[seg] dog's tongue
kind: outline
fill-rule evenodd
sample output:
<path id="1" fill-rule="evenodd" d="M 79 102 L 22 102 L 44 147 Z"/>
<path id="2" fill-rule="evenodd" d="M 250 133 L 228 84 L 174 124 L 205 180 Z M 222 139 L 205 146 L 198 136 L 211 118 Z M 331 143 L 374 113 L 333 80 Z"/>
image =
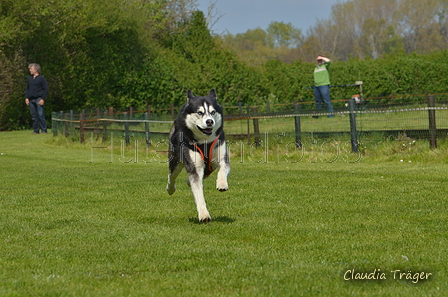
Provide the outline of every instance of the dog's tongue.
<path id="1" fill-rule="evenodd" d="M 199 126 L 196 127 L 203 133 L 207 135 L 211 135 L 213 133 L 213 129 L 211 128 L 204 128 L 204 129 Z"/>

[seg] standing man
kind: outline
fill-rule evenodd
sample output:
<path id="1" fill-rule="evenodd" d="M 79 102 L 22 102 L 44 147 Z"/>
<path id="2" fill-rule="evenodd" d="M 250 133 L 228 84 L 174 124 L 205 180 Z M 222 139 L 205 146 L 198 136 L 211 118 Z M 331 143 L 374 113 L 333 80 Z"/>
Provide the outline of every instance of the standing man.
<path id="1" fill-rule="evenodd" d="M 33 63 L 29 65 L 30 76 L 28 77 L 25 94 L 25 103 L 29 106 L 33 124 L 33 134 L 39 134 L 40 127 L 42 129 L 42 133 L 47 134 L 47 125 L 44 113 L 44 103 L 46 98 L 48 94 L 48 85 L 45 77 L 40 74 L 41 68 L 39 64 Z"/>
<path id="2" fill-rule="evenodd" d="M 316 103 L 316 108 L 321 110 L 322 106 L 322 102 L 326 104 L 328 112 L 329 113 L 328 117 L 334 117 L 333 113 L 333 109 L 330 97 L 330 74 L 329 76 L 330 59 L 327 58 L 321 55 L 319 55 L 316 60 L 317 60 L 317 65 L 314 71 L 314 95 Z"/>

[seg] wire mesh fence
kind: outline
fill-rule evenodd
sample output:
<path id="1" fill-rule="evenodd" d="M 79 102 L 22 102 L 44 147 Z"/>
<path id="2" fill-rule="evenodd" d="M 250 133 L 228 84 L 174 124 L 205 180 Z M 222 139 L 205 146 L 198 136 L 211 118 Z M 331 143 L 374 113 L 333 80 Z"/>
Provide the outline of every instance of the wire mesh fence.
<path id="1" fill-rule="evenodd" d="M 399 96 L 391 95 L 386 97 L 370 98 L 355 102 L 353 109 L 349 108 L 348 100 L 334 100 L 334 114 L 328 114 L 324 109 L 316 111 L 314 102 L 295 102 L 287 104 L 265 104 L 257 106 L 223 106 L 225 117 L 225 131 L 229 143 L 236 143 L 239 151 L 243 150 L 242 143 L 249 149 L 272 149 L 283 145 L 283 150 L 321 146 L 331 143 L 340 149 L 344 146 L 346 151 L 353 150 L 353 140 L 363 147 L 385 139 L 426 141 L 435 148 L 437 139 L 447 138 L 448 133 L 448 94 L 425 94 L 416 96 Z M 160 110 L 152 110 L 149 105 L 147 110 L 137 111 L 132 109 L 116 112 L 112 108 L 52 113 L 52 130 L 54 135 L 63 135 L 75 141 L 85 142 L 86 140 L 99 142 L 110 142 L 112 138 L 117 142 L 116 146 L 129 145 L 137 142 L 142 146 L 159 145 L 168 141 L 168 135 L 174 119 L 180 107 L 172 107 Z M 351 119 L 355 121 L 355 132 Z M 353 139 L 355 133 L 357 139 Z"/>

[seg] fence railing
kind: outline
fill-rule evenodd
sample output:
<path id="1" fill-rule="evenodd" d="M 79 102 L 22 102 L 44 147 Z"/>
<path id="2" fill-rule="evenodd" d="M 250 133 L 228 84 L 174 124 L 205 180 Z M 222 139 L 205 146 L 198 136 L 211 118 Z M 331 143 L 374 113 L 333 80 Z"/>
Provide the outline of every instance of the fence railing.
<path id="1" fill-rule="evenodd" d="M 225 130 L 229 138 L 244 139 L 257 145 L 261 142 L 261 133 L 272 133 L 278 135 L 282 135 L 286 133 L 293 135 L 297 148 L 301 146 L 303 135 L 326 137 L 333 135 L 342 135 L 349 136 L 352 144 L 352 150 L 356 151 L 360 136 L 378 133 L 390 135 L 404 133 L 415 138 L 429 140 L 431 149 L 437 147 L 437 138 L 445 138 L 448 134 L 448 94 L 430 94 L 418 95 L 420 96 L 400 96 L 392 95 L 388 97 L 369 98 L 360 102 L 352 98 L 348 100 L 334 100 L 334 118 L 327 118 L 330 114 L 315 109 L 314 102 L 295 102 L 287 104 L 270 104 L 254 106 L 224 106 L 225 116 Z M 130 143 L 131 137 L 136 134 L 144 135 L 146 145 L 151 145 L 153 135 L 159 135 L 165 138 L 168 133 L 179 108 L 172 107 L 165 109 L 152 109 L 150 105 L 146 111 L 134 111 L 132 107 L 126 111 L 116 112 L 114 108 L 63 112 L 53 112 L 52 117 L 53 132 L 54 136 L 61 134 L 67 137 L 78 137 L 81 143 L 85 141 L 87 132 L 95 135 L 105 141 L 111 132 L 120 133 L 125 140 L 126 144 Z"/>

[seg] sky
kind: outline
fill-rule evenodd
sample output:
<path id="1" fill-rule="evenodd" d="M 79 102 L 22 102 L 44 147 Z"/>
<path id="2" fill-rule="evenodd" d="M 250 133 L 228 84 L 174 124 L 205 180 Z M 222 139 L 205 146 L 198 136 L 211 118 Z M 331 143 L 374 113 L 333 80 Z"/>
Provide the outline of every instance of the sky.
<path id="1" fill-rule="evenodd" d="M 296 29 L 301 29 L 303 34 L 307 33 L 308 29 L 316 24 L 318 19 L 329 19 L 331 12 L 331 7 L 336 4 L 346 2 L 346 0 L 197 0 L 199 5 L 198 9 L 203 11 L 206 16 L 211 3 L 215 3 L 216 10 L 221 17 L 211 29 L 216 34 L 233 34 L 244 33 L 249 29 L 254 29 L 259 28 L 266 30 L 271 22 L 276 22 L 291 23 Z"/>

